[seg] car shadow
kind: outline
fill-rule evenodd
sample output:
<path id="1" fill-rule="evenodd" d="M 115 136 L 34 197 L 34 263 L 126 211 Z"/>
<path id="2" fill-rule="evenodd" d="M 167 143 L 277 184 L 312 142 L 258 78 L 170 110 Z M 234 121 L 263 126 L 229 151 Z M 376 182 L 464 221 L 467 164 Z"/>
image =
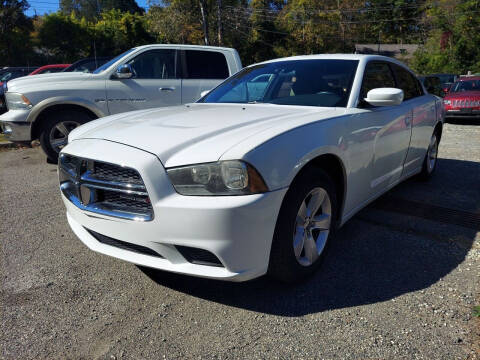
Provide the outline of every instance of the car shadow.
<path id="1" fill-rule="evenodd" d="M 405 218 L 405 213 L 382 211 L 385 221 L 375 213 L 382 198 L 389 197 L 411 199 L 413 195 L 418 202 L 435 203 L 436 198 L 450 197 L 454 199 L 456 188 L 471 189 L 467 200 L 454 204 L 459 210 L 466 209 L 480 218 L 480 209 L 475 209 L 476 204 L 480 204 L 480 163 L 447 159 L 439 159 L 437 171 L 430 182 L 423 183 L 415 179 L 410 179 L 388 193 L 355 216 L 338 231 L 336 239 L 330 245 L 329 251 L 322 266 L 316 274 L 302 283 L 291 285 L 282 284 L 265 277 L 243 283 L 233 283 L 197 278 L 142 268 L 143 272 L 158 284 L 189 295 L 231 306 L 258 312 L 286 316 L 297 316 L 329 310 L 382 302 L 407 293 L 427 288 L 445 276 L 463 262 L 480 228 L 474 225 L 469 228 L 428 220 L 433 234 L 439 229 L 445 229 L 446 233 L 461 241 L 454 245 L 446 238 L 440 238 L 423 233 L 415 227 L 406 226 L 400 220 Z M 378 219 L 376 223 L 367 219 Z"/>
<path id="2" fill-rule="evenodd" d="M 466 119 L 458 118 L 448 118 L 444 120 L 446 121 L 444 122 L 455 125 L 480 125 L 480 119 L 478 118 L 464 118 Z"/>

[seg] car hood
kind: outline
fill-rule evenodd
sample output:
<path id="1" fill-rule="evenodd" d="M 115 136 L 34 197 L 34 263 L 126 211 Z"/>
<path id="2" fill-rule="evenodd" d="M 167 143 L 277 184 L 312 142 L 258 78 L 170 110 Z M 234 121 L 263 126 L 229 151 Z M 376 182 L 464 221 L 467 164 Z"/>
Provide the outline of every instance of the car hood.
<path id="1" fill-rule="evenodd" d="M 60 72 L 56 73 L 41 74 L 30 76 L 26 76 L 18 78 L 8 81 L 8 91 L 13 92 L 21 92 L 19 93 L 27 92 L 31 89 L 35 87 L 36 88 L 39 86 L 46 87 L 50 84 L 70 84 L 77 81 L 84 81 L 92 78 L 94 75 L 90 73 L 71 72 L 67 73 Z"/>
<path id="2" fill-rule="evenodd" d="M 452 93 L 448 93 L 445 97 L 444 99 L 465 99 L 476 98 L 480 98 L 480 91 L 466 91 L 464 92 Z"/>
<path id="3" fill-rule="evenodd" d="M 69 141 L 85 138 L 103 139 L 132 146 L 153 153 L 161 160 L 165 167 L 179 166 L 194 163 L 218 161 L 226 151 L 245 139 L 258 133 L 282 125 L 284 130 L 286 121 L 290 123 L 292 128 L 309 122 L 331 117 L 345 112 L 345 109 L 311 107 L 289 106 L 266 104 L 189 104 L 189 105 L 125 113 L 96 120 L 78 128 L 70 134 Z"/>

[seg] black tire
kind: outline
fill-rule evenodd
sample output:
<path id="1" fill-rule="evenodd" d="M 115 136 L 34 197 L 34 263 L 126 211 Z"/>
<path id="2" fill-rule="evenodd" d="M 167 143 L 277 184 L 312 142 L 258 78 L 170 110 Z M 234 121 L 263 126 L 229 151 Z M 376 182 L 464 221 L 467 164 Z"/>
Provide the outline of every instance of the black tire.
<path id="1" fill-rule="evenodd" d="M 422 165 L 422 169 L 417 178 L 422 181 L 428 181 L 432 176 L 437 166 L 438 147 L 440 141 L 439 132 L 436 128 L 432 136 L 429 146 Z M 434 136 L 435 138 L 435 149 L 432 149 L 432 142 Z M 432 154 L 434 158 L 433 161 L 433 167 L 432 164 Z M 432 153 L 433 150 L 433 155 Z"/>
<path id="2" fill-rule="evenodd" d="M 326 254 L 330 240 L 334 237 L 337 223 L 337 215 L 338 209 L 335 185 L 330 177 L 325 171 L 314 168 L 309 168 L 304 171 L 297 177 L 290 187 L 283 201 L 277 221 L 271 248 L 268 273 L 272 277 L 280 281 L 290 283 L 304 280 L 309 276 L 314 273 L 321 264 Z M 301 265 L 294 252 L 293 240 L 296 223 L 297 215 L 304 200 L 308 198 L 309 194 L 318 187 L 324 189 L 328 195 L 331 204 L 330 227 L 325 245 L 317 260 L 310 265 Z"/>
<path id="3" fill-rule="evenodd" d="M 58 124 L 63 123 L 68 131 L 69 132 L 75 128 L 93 119 L 86 113 L 76 110 L 64 110 L 51 114 L 43 123 L 39 138 L 41 146 L 47 157 L 49 162 L 54 163 L 58 163 L 58 155 L 61 148 L 51 143 L 51 134 L 54 138 L 56 133 L 62 133 L 56 128 Z"/>

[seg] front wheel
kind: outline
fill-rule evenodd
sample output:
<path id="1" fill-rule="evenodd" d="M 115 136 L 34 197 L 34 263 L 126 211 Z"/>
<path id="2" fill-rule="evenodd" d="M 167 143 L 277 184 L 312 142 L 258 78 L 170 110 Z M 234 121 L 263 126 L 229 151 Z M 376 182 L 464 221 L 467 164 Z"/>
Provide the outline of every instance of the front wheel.
<path id="1" fill-rule="evenodd" d="M 91 118 L 85 113 L 71 110 L 73 111 L 62 111 L 53 115 L 44 122 L 40 135 L 40 143 L 43 150 L 47 156 L 49 161 L 54 163 L 58 162 L 58 155 L 62 148 L 68 144 L 68 136 L 71 131 L 77 127 L 91 120 Z"/>
<path id="2" fill-rule="evenodd" d="M 313 273 L 320 265 L 324 257 L 328 243 L 335 231 L 337 211 L 337 203 L 335 186 L 328 174 L 318 169 L 307 169 L 293 183 L 286 195 L 278 217 L 271 249 L 268 274 L 281 281 L 288 282 L 300 281 Z"/>

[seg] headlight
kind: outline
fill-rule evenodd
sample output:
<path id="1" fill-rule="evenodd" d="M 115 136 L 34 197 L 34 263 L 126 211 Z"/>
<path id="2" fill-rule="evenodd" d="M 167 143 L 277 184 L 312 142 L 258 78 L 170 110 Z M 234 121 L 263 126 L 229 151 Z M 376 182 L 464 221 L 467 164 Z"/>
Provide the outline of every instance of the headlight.
<path id="1" fill-rule="evenodd" d="M 235 160 L 229 161 L 222 161 L 214 163 L 207 163 L 167 169 L 167 173 L 177 192 L 183 195 L 209 196 L 216 195 L 245 195 L 266 192 L 268 189 L 264 181 L 258 172 L 250 165 L 244 162 Z"/>
<path id="2" fill-rule="evenodd" d="M 451 100 L 445 100 L 443 101 L 445 105 L 451 105 Z"/>
<path id="3" fill-rule="evenodd" d="M 33 106 L 27 97 L 26 98 L 23 94 L 17 93 L 8 92 L 5 94 L 7 106 L 9 110 L 27 110 L 31 108 Z"/>

